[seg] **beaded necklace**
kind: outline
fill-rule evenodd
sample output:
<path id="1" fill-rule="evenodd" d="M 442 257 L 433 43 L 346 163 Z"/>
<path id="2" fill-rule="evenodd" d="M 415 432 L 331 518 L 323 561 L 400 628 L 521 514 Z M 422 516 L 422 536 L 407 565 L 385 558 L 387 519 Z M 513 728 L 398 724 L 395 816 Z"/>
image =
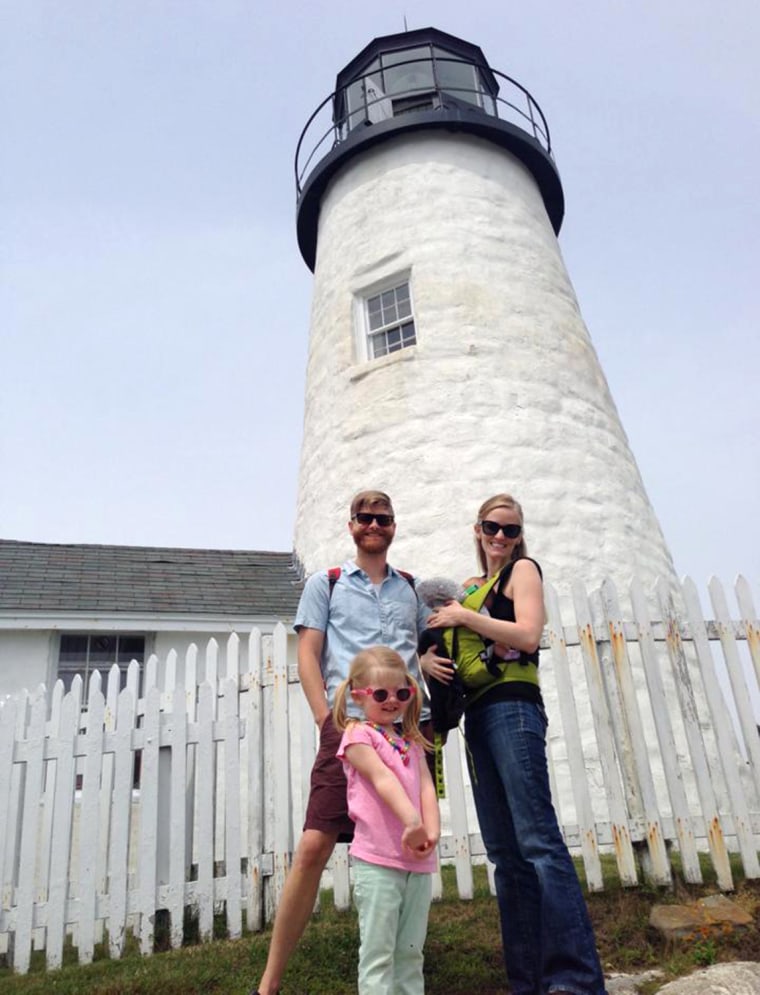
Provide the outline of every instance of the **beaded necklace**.
<path id="1" fill-rule="evenodd" d="M 411 742 L 403 737 L 393 738 L 384 727 L 376 723 L 368 723 L 372 728 L 382 735 L 392 748 L 398 752 L 404 765 L 408 767 L 409 761 L 409 752 L 411 748 Z"/>

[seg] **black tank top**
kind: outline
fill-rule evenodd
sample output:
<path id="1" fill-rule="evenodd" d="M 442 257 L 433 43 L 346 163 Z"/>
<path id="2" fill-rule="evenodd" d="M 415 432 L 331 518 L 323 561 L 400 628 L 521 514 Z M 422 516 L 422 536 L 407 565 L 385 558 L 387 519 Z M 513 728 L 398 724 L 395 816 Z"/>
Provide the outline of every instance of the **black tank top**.
<path id="1" fill-rule="evenodd" d="M 496 685 L 482 694 L 468 709 L 468 714 L 477 710 L 481 705 L 489 702 L 507 700 L 527 700 L 542 704 L 540 688 L 533 683 L 518 681 L 509 681 Z M 490 616 L 496 619 L 515 622 L 514 601 L 502 593 L 507 585 L 515 563 L 522 559 L 526 559 L 533 563 L 542 578 L 542 571 L 538 562 L 529 557 L 519 557 L 506 567 L 498 584 L 498 590 L 488 598 L 487 605 Z M 532 653 L 520 652 L 519 662 L 539 664 L 539 652 L 538 648 Z"/>

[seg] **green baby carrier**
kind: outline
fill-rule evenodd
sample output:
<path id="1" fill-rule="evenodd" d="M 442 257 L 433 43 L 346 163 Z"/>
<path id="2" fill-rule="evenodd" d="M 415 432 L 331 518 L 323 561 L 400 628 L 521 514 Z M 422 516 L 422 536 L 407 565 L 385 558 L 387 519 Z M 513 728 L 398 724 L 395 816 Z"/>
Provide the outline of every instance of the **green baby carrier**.
<path id="1" fill-rule="evenodd" d="M 538 674 L 536 662 L 524 660 L 526 655 L 517 650 L 511 650 L 502 658 L 493 656 L 493 641 L 484 637 L 463 625 L 443 630 L 443 640 L 450 658 L 455 662 L 457 673 L 465 688 L 465 707 L 477 699 L 486 690 L 496 684 L 517 681 L 532 683 L 538 686 Z M 482 610 L 492 592 L 506 584 L 516 561 L 512 561 L 498 573 L 487 580 L 479 587 L 469 588 L 462 602 L 463 606 L 477 612 Z"/>

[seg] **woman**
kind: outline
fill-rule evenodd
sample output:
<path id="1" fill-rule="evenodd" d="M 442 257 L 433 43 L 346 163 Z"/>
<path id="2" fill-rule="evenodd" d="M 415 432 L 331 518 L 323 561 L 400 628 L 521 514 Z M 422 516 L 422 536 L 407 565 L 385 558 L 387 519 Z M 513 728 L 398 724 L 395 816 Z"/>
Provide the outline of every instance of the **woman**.
<path id="1" fill-rule="evenodd" d="M 521 507 L 509 494 L 498 494 L 481 505 L 474 528 L 476 548 L 482 574 L 465 582 L 465 587 L 478 587 L 500 574 L 480 613 L 454 601 L 436 610 L 427 622 L 432 627 L 463 626 L 482 637 L 491 659 L 489 682 L 468 694 L 464 718 L 473 793 L 482 836 L 489 860 L 493 862 L 506 968 L 512 995 L 605 995 L 605 986 L 593 933 L 575 869 L 561 835 L 551 799 L 545 748 L 546 718 L 538 682 L 538 650 L 544 623 L 543 588 L 540 566 L 526 555 Z M 425 663 L 426 674 L 445 680 L 451 673 L 428 653 Z"/>

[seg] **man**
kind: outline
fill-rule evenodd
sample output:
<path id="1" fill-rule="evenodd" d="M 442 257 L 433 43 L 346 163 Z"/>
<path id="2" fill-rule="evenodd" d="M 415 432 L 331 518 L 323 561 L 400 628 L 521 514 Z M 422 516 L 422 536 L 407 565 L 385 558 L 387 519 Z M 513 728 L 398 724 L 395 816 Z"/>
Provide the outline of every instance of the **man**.
<path id="1" fill-rule="evenodd" d="M 250 995 L 275 995 L 288 961 L 308 922 L 316 900 L 321 876 L 337 842 L 350 842 L 354 828 L 347 811 L 346 784 L 341 762 L 335 757 L 341 737 L 332 725 L 331 712 L 336 686 L 347 677 L 350 662 L 359 651 L 377 644 L 393 648 L 401 655 L 411 673 L 419 679 L 417 651 L 418 633 L 424 628 L 429 609 L 419 601 L 408 579 L 387 564 L 387 553 L 395 535 L 396 526 L 390 497 L 381 491 L 358 492 L 351 504 L 348 528 L 356 547 L 355 558 L 342 565 L 339 577 L 331 583 L 330 571 L 322 570 L 309 578 L 302 594 L 294 626 L 298 634 L 298 665 L 300 682 L 320 732 L 320 745 L 311 776 L 311 787 L 303 831 L 277 909 L 266 967 L 258 987 Z M 423 720 L 429 717 L 427 705 L 423 707 Z"/>

